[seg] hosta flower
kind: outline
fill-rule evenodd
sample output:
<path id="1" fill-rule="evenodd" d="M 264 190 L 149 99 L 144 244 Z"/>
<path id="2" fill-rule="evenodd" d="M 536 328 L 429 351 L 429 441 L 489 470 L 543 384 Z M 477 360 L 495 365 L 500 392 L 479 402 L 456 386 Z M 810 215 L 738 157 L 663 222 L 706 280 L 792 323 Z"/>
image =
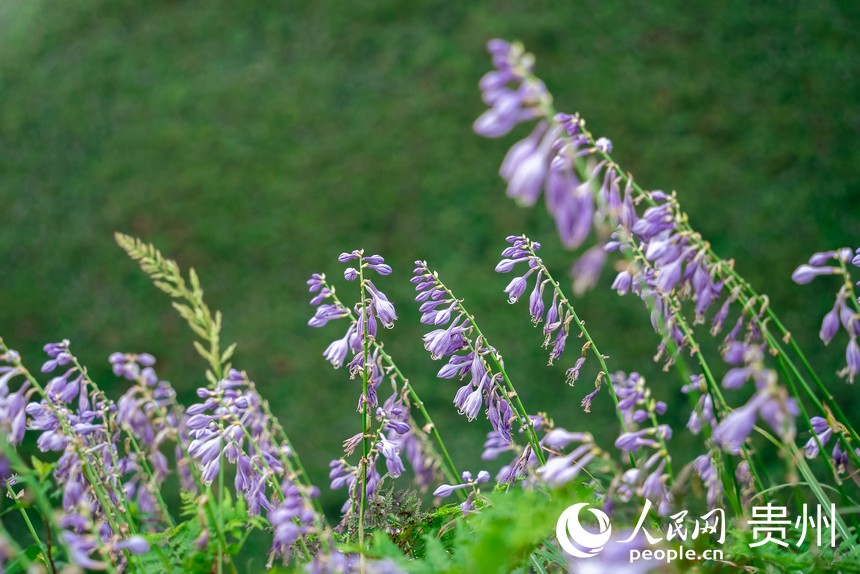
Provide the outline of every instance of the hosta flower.
<path id="1" fill-rule="evenodd" d="M 548 484 L 554 486 L 565 484 L 576 477 L 600 451 L 595 447 L 589 434 L 577 433 L 582 435 L 576 439 L 564 440 L 565 443 L 575 440 L 582 443 L 569 453 L 550 457 L 545 464 L 537 470 L 538 475 Z M 543 440 L 546 441 L 549 435 Z"/>
<path id="2" fill-rule="evenodd" d="M 712 396 L 707 392 L 707 388 L 703 376 L 699 375 L 692 375 L 690 378 L 691 382 L 683 386 L 681 390 L 685 394 L 696 392 L 700 393 L 696 406 L 691 413 L 687 423 L 687 427 L 693 435 L 698 435 L 702 430 L 706 426 L 712 429 L 718 424 L 714 412 L 714 406 Z"/>
<path id="3" fill-rule="evenodd" d="M 176 403 L 176 393 L 168 382 L 160 380 L 153 368 L 156 359 L 148 354 L 113 353 L 110 358 L 115 374 L 135 383 L 120 398 L 117 403 L 117 421 L 136 437 L 141 446 L 146 448 L 148 457 L 156 476 L 160 479 L 164 479 L 168 473 L 167 459 L 161 451 L 161 447 L 167 439 L 177 440 L 178 445 L 183 442 L 179 427 L 182 416 L 181 411 Z"/>
<path id="4" fill-rule="evenodd" d="M 810 283 L 815 277 L 822 275 L 831 275 L 839 272 L 838 268 L 832 267 L 818 267 L 804 264 L 798 267 L 792 274 L 792 280 L 801 285 Z"/>
<path id="5" fill-rule="evenodd" d="M 594 287 L 597 283 L 606 259 L 606 252 L 603 245 L 597 245 L 588 249 L 571 267 L 570 274 L 573 279 L 573 290 L 576 295 L 580 295 Z"/>
<path id="6" fill-rule="evenodd" d="M 405 468 L 400 458 L 400 450 L 398 445 L 382 436 L 377 444 L 378 449 L 385 459 L 387 468 L 390 475 L 395 478 L 399 477 L 404 472 Z"/>
<path id="7" fill-rule="evenodd" d="M 856 301 L 849 302 L 849 294 L 848 285 L 843 284 L 837 293 L 833 308 L 825 315 L 822 321 L 819 335 L 824 344 L 829 344 L 837 334 L 841 326 L 849 337 L 845 352 L 846 367 L 839 372 L 840 376 L 847 379 L 852 384 L 860 372 L 860 346 L 856 340 L 860 335 L 860 314 L 854 305 Z M 819 275 L 846 274 L 846 279 L 850 280 L 846 264 L 850 263 L 855 266 L 860 259 L 860 249 L 855 251 L 847 248 L 812 254 L 808 264 L 798 266 L 791 278 L 798 284 L 807 284 Z M 837 265 L 826 265 L 833 260 Z"/>
<path id="8" fill-rule="evenodd" d="M 511 441 L 507 439 L 494 430 L 487 433 L 487 438 L 483 446 L 483 450 L 481 456 L 481 460 L 493 460 L 500 455 L 514 450 L 514 446 Z"/>
<path id="9" fill-rule="evenodd" d="M 635 494 L 651 501 L 655 506 L 659 514 L 664 515 L 670 511 L 672 498 L 669 488 L 669 474 L 668 470 L 671 460 L 666 444 L 672 437 L 672 430 L 669 425 L 656 423 L 656 417 L 665 413 L 668 407 L 665 403 L 653 399 L 643 377 L 637 373 L 626 374 L 620 371 L 610 375 L 610 382 L 615 390 L 618 401 L 618 407 L 626 428 L 617 438 L 614 445 L 627 456 L 639 458 L 636 467 L 628 470 L 614 479 L 611 488 L 616 491 L 623 500 L 628 500 Z"/>
<path id="10" fill-rule="evenodd" d="M 281 557 L 285 564 L 289 562 L 294 544 L 301 538 L 313 532 L 316 517 L 312 508 L 308 503 L 309 499 L 316 498 L 319 494 L 318 490 L 314 488 L 303 495 L 299 486 L 288 480 L 284 480 L 281 486 L 282 500 L 272 505 L 267 515 L 270 523 L 274 529 L 269 565 L 270 567 L 275 557 Z"/>
<path id="11" fill-rule="evenodd" d="M 256 515 L 271 508 L 276 498 L 273 486 L 281 482 L 281 476 L 286 480 L 284 457 L 287 451 L 273 437 L 268 419 L 262 410 L 262 401 L 245 372 L 231 369 L 225 378 L 219 381 L 213 389 L 204 388 L 198 389 L 197 394 L 204 401 L 188 407 L 185 421 L 191 440 L 187 451 L 200 467 L 201 479 L 208 484 L 212 483 L 227 464 L 235 465 L 234 487 L 245 499 L 249 514 Z"/>
<path id="12" fill-rule="evenodd" d="M 26 407 L 34 391 L 28 380 L 22 381 L 14 392 L 10 392 L 10 385 L 13 379 L 23 373 L 20 369 L 10 366 L 2 366 L 0 370 L 0 432 L 4 432 L 9 442 L 13 445 L 21 444 L 26 430 L 27 420 Z"/>
<path id="13" fill-rule="evenodd" d="M 434 496 L 442 498 L 446 498 L 458 490 L 475 487 L 479 484 L 486 483 L 490 480 L 490 473 L 482 469 L 474 479 L 472 475 L 469 471 L 464 471 L 461 477 L 463 481 L 462 483 L 452 485 L 444 484 L 440 485 L 433 493 Z"/>
<path id="14" fill-rule="evenodd" d="M 827 420 L 823 417 L 815 416 L 810 419 L 812 433 L 814 436 L 809 439 L 805 446 L 805 453 L 808 459 L 817 457 L 820 451 L 820 447 L 826 446 L 833 434 L 833 430 Z"/>
<path id="15" fill-rule="evenodd" d="M 493 355 L 501 363 L 497 350 L 487 346 L 481 338 L 473 335 L 472 319 L 459 304 L 458 299 L 438 279 L 424 261 L 416 261 L 412 281 L 417 292 L 416 301 L 421 303 L 422 322 L 431 323 L 440 327 L 423 336 L 424 346 L 434 359 L 448 358 L 448 363 L 438 371 L 439 378 L 467 380 L 457 391 L 453 401 L 459 413 L 472 421 L 483 411 L 496 432 L 506 440 L 511 441 L 512 420 L 516 419 L 507 397 L 498 391 L 502 378 L 500 374 L 493 374 L 488 364 L 489 356 Z M 513 259 L 499 264 L 504 268 L 511 267 L 523 259 L 521 250 L 514 246 L 503 255 Z M 524 291 L 523 285 L 516 285 L 509 293 L 519 297 Z"/>
<path id="16" fill-rule="evenodd" d="M 438 465 L 437 459 L 430 453 L 425 434 L 417 426 L 411 416 L 409 405 L 403 401 L 399 393 L 393 393 L 377 411 L 377 417 L 382 423 L 382 430 L 387 433 L 385 440 L 388 444 L 394 446 L 393 454 L 388 445 L 390 457 L 383 452 L 389 472 L 392 476 L 396 476 L 392 470 L 404 471 L 403 458 L 409 463 L 413 471 L 415 483 L 422 487 L 429 485 L 434 479 L 437 473 Z"/>
<path id="17" fill-rule="evenodd" d="M 525 81 L 526 72 L 530 71 L 532 63 L 520 44 L 513 44 L 500 40 L 491 40 L 488 44 L 488 50 L 492 55 L 496 70 L 488 73 L 481 79 L 480 85 L 484 102 L 490 106 L 473 124 L 476 132 L 486 137 L 500 137 L 506 134 L 518 123 L 529 120 L 537 116 L 539 112 L 537 108 L 548 96 L 546 89 L 541 82 Z"/>
<path id="18" fill-rule="evenodd" d="M 759 416 L 784 440 L 791 440 L 794 435 L 794 419 L 799 413 L 795 400 L 790 397 L 785 396 L 784 390 L 769 386 L 761 389 L 743 406 L 735 410 L 722 420 L 714 431 L 713 437 L 717 445 L 733 454 L 739 454 L 743 443 L 751 433 Z"/>

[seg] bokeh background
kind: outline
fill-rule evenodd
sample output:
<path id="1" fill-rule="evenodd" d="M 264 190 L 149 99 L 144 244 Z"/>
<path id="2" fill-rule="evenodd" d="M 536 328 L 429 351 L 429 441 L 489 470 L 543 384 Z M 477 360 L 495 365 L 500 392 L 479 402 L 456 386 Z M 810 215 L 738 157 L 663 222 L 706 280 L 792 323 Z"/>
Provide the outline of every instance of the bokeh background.
<path id="1" fill-rule="evenodd" d="M 421 327 L 408 280 L 414 259 L 427 259 L 469 304 L 490 339 L 502 352 L 528 409 L 547 411 L 568 428 L 605 428 L 608 441 L 615 429 L 605 394 L 588 416 L 578 406 L 596 374 L 592 365 L 574 389 L 563 382 L 569 360 L 549 369 L 524 305 L 508 306 L 502 291 L 508 279 L 492 272 L 507 234 L 525 232 L 544 243 L 547 263 L 562 277 L 575 255 L 559 248 L 544 208 L 520 209 L 507 199 L 497 169 L 506 150 L 525 129 L 499 141 L 482 140 L 470 128 L 483 108 L 476 83 L 490 65 L 483 44 L 492 37 L 519 39 L 538 57 L 537 69 L 555 95 L 558 109 L 582 112 L 593 132 L 613 138 L 617 159 L 648 188 L 677 189 L 693 223 L 760 290 L 765 291 L 851 415 L 858 413 L 854 390 L 835 378 L 845 346 L 824 347 L 816 340 L 820 318 L 829 308 L 838 283 L 824 278 L 804 288 L 790 283 L 790 272 L 813 251 L 860 243 L 860 7 L 856 2 L 777 3 L 605 2 L 335 2 L 49 1 L 5 0 L 0 7 L 0 332 L 36 368 L 41 362 L 40 344 L 68 337 L 93 374 L 116 397 L 124 387 L 106 369 L 111 351 L 152 352 L 161 372 L 187 401 L 204 381 L 202 363 L 191 348 L 192 337 L 164 297 L 112 242 L 117 229 L 153 242 L 168 255 L 199 271 L 211 306 L 224 311 L 224 340 L 240 343 L 234 364 L 249 371 L 283 422 L 333 513 L 344 495 L 326 490 L 327 463 L 360 424 L 354 412 L 359 386 L 323 361 L 321 353 L 341 328 L 310 329 L 305 278 L 317 270 L 339 279 L 338 253 L 360 247 L 386 255 L 396 274 L 377 282 L 396 304 L 401 322 L 383 340 L 422 395 L 461 467 L 477 471 L 486 421 L 467 422 L 450 406 L 457 384 L 434 379 L 438 367 L 421 348 Z M 608 291 L 613 274 L 606 269 L 599 289 L 576 304 L 614 368 L 646 372 L 657 394 L 672 405 L 670 420 L 683 423 L 689 411 L 676 378 L 650 362 L 657 342 L 641 302 Z M 698 441 L 679 431 L 673 441 L 683 462 L 699 453 Z"/>

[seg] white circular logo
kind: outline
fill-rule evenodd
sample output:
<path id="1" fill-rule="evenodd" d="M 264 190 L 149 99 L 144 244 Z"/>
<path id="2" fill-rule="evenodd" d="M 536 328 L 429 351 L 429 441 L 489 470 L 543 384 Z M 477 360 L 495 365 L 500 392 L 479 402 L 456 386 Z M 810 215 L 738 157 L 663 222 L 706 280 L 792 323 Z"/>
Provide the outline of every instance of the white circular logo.
<path id="1" fill-rule="evenodd" d="M 584 529 L 579 521 L 579 512 L 583 507 L 587 507 L 588 503 L 577 503 L 567 508 L 559 517 L 556 528 L 556 535 L 560 545 L 565 552 L 577 558 L 587 558 L 597 555 L 604 547 L 611 537 L 611 527 L 608 516 L 602 510 L 589 508 L 589 511 L 597 518 L 599 533 L 593 533 Z"/>

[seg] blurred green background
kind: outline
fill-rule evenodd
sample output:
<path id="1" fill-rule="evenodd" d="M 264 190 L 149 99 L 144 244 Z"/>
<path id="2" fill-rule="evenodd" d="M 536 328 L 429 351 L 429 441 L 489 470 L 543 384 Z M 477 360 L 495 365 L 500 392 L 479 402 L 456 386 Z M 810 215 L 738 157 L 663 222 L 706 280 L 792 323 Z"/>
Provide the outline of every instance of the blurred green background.
<path id="1" fill-rule="evenodd" d="M 544 243 L 546 262 L 562 277 L 575 255 L 560 250 L 544 208 L 520 209 L 507 199 L 496 170 L 506 150 L 526 129 L 499 141 L 482 140 L 471 132 L 471 123 L 483 110 L 476 83 L 490 65 L 483 46 L 490 37 L 521 39 L 537 57 L 537 67 L 563 111 L 581 111 L 595 134 L 613 138 L 617 159 L 648 188 L 677 189 L 694 225 L 760 290 L 764 290 L 852 415 L 857 411 L 855 393 L 834 375 L 843 360 L 843 340 L 826 349 L 817 341 L 818 321 L 831 305 L 837 281 L 822 279 L 805 288 L 791 284 L 790 273 L 814 251 L 860 243 L 860 5 L 855 2 L 776 3 L 604 2 L 251 2 L 7 0 L 0 5 L 0 334 L 36 368 L 42 361 L 39 345 L 65 337 L 114 397 L 123 390 L 106 368 L 112 350 L 154 353 L 161 376 L 172 381 L 187 402 L 205 380 L 188 331 L 163 297 L 112 242 L 115 229 L 139 236 L 200 273 L 211 306 L 224 311 L 224 341 L 239 341 L 235 364 L 251 373 L 287 428 L 332 511 L 344 495 L 327 491 L 327 464 L 357 427 L 357 384 L 325 363 L 320 354 L 342 328 L 310 329 L 305 278 L 317 270 L 339 279 L 338 253 L 360 247 L 386 255 L 396 274 L 376 282 L 396 304 L 401 322 L 382 339 L 422 395 L 461 467 L 476 472 L 487 421 L 466 422 L 450 406 L 457 384 L 434 379 L 438 367 L 423 351 L 409 279 L 413 259 L 427 259 L 471 307 L 491 341 L 502 351 L 528 409 L 547 411 L 568 428 L 615 429 L 605 394 L 587 416 L 577 406 L 594 378 L 594 366 L 572 390 L 563 379 L 575 355 L 547 369 L 540 334 L 530 326 L 525 305 L 508 306 L 502 291 L 509 278 L 492 272 L 507 234 L 525 232 Z M 641 302 L 608 291 L 613 274 L 606 270 L 600 288 L 577 304 L 613 368 L 646 372 L 657 394 L 674 406 L 668 416 L 683 422 L 689 412 L 673 373 L 665 374 L 650 361 L 657 343 Z M 682 461 L 699 453 L 698 440 L 678 431 L 673 441 Z"/>

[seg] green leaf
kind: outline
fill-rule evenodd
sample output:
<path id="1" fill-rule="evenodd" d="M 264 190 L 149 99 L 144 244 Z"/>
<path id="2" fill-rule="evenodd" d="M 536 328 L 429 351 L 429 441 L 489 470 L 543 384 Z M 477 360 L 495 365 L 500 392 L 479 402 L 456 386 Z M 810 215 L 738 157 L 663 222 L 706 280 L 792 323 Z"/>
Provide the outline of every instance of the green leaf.
<path id="1" fill-rule="evenodd" d="M 43 480 L 47 478 L 52 472 L 56 464 L 48 462 L 45 462 L 33 456 L 31 459 L 31 463 L 35 474 L 38 479 Z"/>

